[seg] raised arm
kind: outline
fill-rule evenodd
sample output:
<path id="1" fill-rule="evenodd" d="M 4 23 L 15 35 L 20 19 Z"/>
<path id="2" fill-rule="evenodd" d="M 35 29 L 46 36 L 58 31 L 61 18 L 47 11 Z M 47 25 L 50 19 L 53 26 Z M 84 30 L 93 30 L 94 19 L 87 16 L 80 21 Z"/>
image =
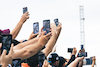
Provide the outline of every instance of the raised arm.
<path id="1" fill-rule="evenodd" d="M 80 57 L 76 58 L 73 62 L 68 65 L 68 67 L 76 67 L 79 61 L 81 61 L 85 58 L 83 57 Z"/>
<path id="2" fill-rule="evenodd" d="M 48 33 L 46 36 L 44 31 L 43 33 L 42 31 L 42 34 L 39 39 L 37 43 L 29 45 L 19 50 L 15 50 L 13 56 L 13 58 L 19 58 L 23 59 L 21 60 L 26 59 L 34 55 L 40 50 L 41 50 L 48 41 L 50 38 L 52 34 L 53 33 Z"/>
<path id="3" fill-rule="evenodd" d="M 61 26 L 61 22 L 58 26 L 57 28 L 54 22 L 53 24 L 52 22 L 51 27 L 52 36 L 46 45 L 46 47 L 47 48 L 43 49 L 43 51 L 45 54 L 45 56 L 48 56 L 49 53 L 53 51 L 52 50 L 54 46 L 55 45 L 58 38 L 60 34 L 61 29 L 62 27 Z M 56 32 L 57 32 L 57 33 L 56 34 Z"/>
<path id="4" fill-rule="evenodd" d="M 29 40 L 33 39 L 33 38 L 37 37 L 38 33 L 36 34 L 33 33 L 35 32 L 32 32 L 28 39 Z"/>
<path id="5" fill-rule="evenodd" d="M 92 66 L 90 67 L 94 67 L 96 58 L 95 55 L 92 59 Z"/>
<path id="6" fill-rule="evenodd" d="M 68 65 L 75 60 L 76 57 L 75 56 L 77 51 L 78 50 L 74 47 L 70 58 L 68 62 L 67 61 L 65 65 Z"/>
<path id="7" fill-rule="evenodd" d="M 57 32 L 56 35 L 57 37 L 56 38 L 56 42 L 58 38 L 62 29 L 62 25 L 59 21 L 59 24 L 56 28 Z"/>
<path id="8" fill-rule="evenodd" d="M 20 31 L 24 22 L 30 17 L 28 15 L 30 14 L 27 12 L 23 14 L 20 20 L 16 26 L 10 34 L 14 35 L 12 36 L 12 40 L 13 38 L 14 40 Z"/>
<path id="9" fill-rule="evenodd" d="M 14 50 L 19 50 L 27 46 L 32 44 L 36 44 L 38 42 L 39 38 L 34 38 L 25 42 L 20 43 L 15 46 L 14 45 Z"/>
<path id="10" fill-rule="evenodd" d="M 23 42 L 25 40 L 22 40 L 22 43 L 20 43 L 15 46 L 14 45 L 14 50 L 18 50 L 23 48 L 24 47 L 28 45 L 37 43 L 39 38 L 37 38 L 38 33 L 36 34 L 33 33 L 35 32 L 32 32 L 29 37 L 27 41 Z"/>

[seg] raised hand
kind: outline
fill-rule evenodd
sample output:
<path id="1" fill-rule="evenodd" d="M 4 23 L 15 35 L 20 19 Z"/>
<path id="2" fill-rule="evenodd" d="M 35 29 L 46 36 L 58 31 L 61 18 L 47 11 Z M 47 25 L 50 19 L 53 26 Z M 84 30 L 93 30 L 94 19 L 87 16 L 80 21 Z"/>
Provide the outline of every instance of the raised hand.
<path id="1" fill-rule="evenodd" d="M 35 32 L 32 32 L 28 40 L 32 39 L 36 37 L 37 37 L 38 33 L 36 34 L 33 33 Z"/>
<path id="2" fill-rule="evenodd" d="M 0 65 L 2 65 L 2 67 L 6 67 L 8 64 L 12 64 L 12 60 L 13 50 L 13 44 L 12 44 L 8 55 L 6 55 L 7 52 L 4 48 L 3 52 L 0 57 Z M 0 47 L 0 49 L 1 49 L 1 48 Z"/>
<path id="3" fill-rule="evenodd" d="M 23 23 L 28 19 L 29 19 L 29 12 L 27 12 L 23 14 L 20 20 L 20 22 L 24 22 Z"/>

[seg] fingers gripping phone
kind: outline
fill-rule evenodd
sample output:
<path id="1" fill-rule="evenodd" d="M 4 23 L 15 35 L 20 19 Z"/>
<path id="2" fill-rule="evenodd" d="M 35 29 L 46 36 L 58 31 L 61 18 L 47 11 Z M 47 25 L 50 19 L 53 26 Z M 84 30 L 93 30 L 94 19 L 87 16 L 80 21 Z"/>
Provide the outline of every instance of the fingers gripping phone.
<path id="1" fill-rule="evenodd" d="M 2 42 L 1 53 L 2 53 L 4 48 L 5 49 L 7 50 L 7 54 L 8 54 L 11 46 L 12 40 L 12 35 L 10 34 L 3 34 L 2 37 Z"/>
<path id="2" fill-rule="evenodd" d="M 28 12 L 28 11 L 27 7 L 23 7 L 23 14 L 27 12 Z"/>
<path id="3" fill-rule="evenodd" d="M 37 34 L 39 31 L 39 24 L 40 23 L 37 22 L 33 23 L 33 26 L 34 34 Z"/>
<path id="4" fill-rule="evenodd" d="M 57 27 L 59 24 L 58 19 L 54 19 L 54 21 Z"/>
<path id="5" fill-rule="evenodd" d="M 45 35 L 46 34 L 50 32 L 50 20 L 43 20 L 43 31 L 46 31 Z"/>

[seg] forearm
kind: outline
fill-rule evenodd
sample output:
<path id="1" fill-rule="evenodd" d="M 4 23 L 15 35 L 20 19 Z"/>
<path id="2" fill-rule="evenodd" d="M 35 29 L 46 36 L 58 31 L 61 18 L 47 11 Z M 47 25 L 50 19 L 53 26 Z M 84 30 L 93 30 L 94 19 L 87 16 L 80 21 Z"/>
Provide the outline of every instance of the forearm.
<path id="1" fill-rule="evenodd" d="M 75 58 L 75 55 L 72 55 L 70 59 L 67 64 L 68 65 L 75 60 L 76 56 Z"/>
<path id="2" fill-rule="evenodd" d="M 91 67 L 94 67 L 95 63 L 95 60 L 94 62 L 93 60 L 92 65 Z"/>
<path id="3" fill-rule="evenodd" d="M 80 61 L 78 65 L 78 67 L 83 67 L 83 61 Z"/>
<path id="4" fill-rule="evenodd" d="M 14 40 L 20 31 L 23 24 L 23 22 L 19 21 L 19 22 L 10 34 L 14 35 L 12 36 L 12 40 L 13 38 Z"/>
<path id="5" fill-rule="evenodd" d="M 76 67 L 79 61 L 77 60 L 75 60 L 69 64 L 68 67 Z"/>
<path id="6" fill-rule="evenodd" d="M 24 48 L 22 49 L 25 49 L 26 52 L 21 55 L 21 59 L 23 60 L 28 58 L 34 55 L 38 52 L 43 48 L 44 44 L 40 43 L 38 43 L 31 45 L 27 46 Z"/>
<path id="7" fill-rule="evenodd" d="M 46 43 L 46 47 L 47 48 L 43 49 L 43 51 L 45 54 L 45 56 L 49 56 L 48 55 L 52 50 L 56 42 L 56 32 L 53 32 L 51 37 L 47 44 Z"/>
<path id="8" fill-rule="evenodd" d="M 57 29 L 56 37 L 57 35 L 56 40 L 56 42 L 60 34 L 62 28 L 61 27 L 58 31 Z"/>
<path id="9" fill-rule="evenodd" d="M 36 54 L 38 51 L 42 49 L 48 41 L 49 40 L 52 34 L 51 33 L 49 33 L 47 35 L 45 35 L 46 32 L 43 32 L 42 35 L 40 37 L 37 43 L 32 44 L 22 48 L 22 49 L 14 51 L 14 53 L 13 53 L 13 59 L 15 57 L 15 58 L 21 58 L 23 60 L 23 59 L 26 59 Z M 32 41 L 32 39 L 28 41 Z M 17 52 L 16 51 L 17 51 Z M 16 53 L 15 53 L 16 52 Z M 20 56 L 19 56 L 20 55 Z M 15 56 L 16 56 L 16 57 Z"/>
<path id="10" fill-rule="evenodd" d="M 15 46 L 14 45 L 14 50 L 18 50 L 23 48 L 31 44 L 34 44 L 38 42 L 38 38 L 34 38 L 32 39 L 27 41 L 19 44 Z"/>

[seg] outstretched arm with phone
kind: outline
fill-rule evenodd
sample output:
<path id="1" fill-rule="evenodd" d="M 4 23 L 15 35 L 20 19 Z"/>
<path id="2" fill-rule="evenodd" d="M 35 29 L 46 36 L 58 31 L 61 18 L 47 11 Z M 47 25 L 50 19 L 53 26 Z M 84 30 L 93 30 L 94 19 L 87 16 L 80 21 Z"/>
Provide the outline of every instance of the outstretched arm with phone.
<path id="1" fill-rule="evenodd" d="M 29 12 L 27 12 L 23 14 L 20 20 L 16 26 L 10 34 L 14 35 L 13 36 L 12 39 L 15 39 L 16 37 L 20 31 L 22 27 L 23 23 L 25 23 L 25 22 L 29 17 Z"/>
<path id="2" fill-rule="evenodd" d="M 95 55 L 92 59 L 92 66 L 90 67 L 94 67 L 96 59 Z"/>
<path id="3" fill-rule="evenodd" d="M 12 64 L 12 60 L 13 50 L 13 44 L 12 44 L 8 55 L 6 55 L 7 52 L 4 48 L 3 52 L 0 56 L 0 65 L 2 65 L 2 67 L 7 67 L 8 64 Z M 2 45 L 3 44 L 0 44 L 0 50 Z"/>
<path id="4" fill-rule="evenodd" d="M 28 39 L 29 40 L 33 39 L 33 38 L 37 37 L 38 33 L 36 34 L 33 33 L 35 32 L 32 32 Z"/>
<path id="5" fill-rule="evenodd" d="M 41 50 L 48 41 L 50 38 L 52 34 L 51 32 L 45 35 L 46 32 L 42 32 L 41 36 L 39 38 L 38 42 L 34 44 L 29 45 L 19 50 L 14 50 L 13 57 L 14 58 L 21 58 L 23 60 L 28 58 L 34 55 L 40 50 Z"/>
<path id="6" fill-rule="evenodd" d="M 60 34 L 61 28 L 62 28 L 61 25 L 61 23 L 57 28 L 54 22 L 53 24 L 52 22 L 51 27 L 52 36 L 46 45 L 46 47 L 47 48 L 43 49 L 43 51 L 45 54 L 45 56 L 48 56 L 49 53 L 53 51 L 52 50 L 54 46 L 55 45 L 58 38 Z M 56 34 L 56 32 L 57 32 L 57 33 Z"/>
<path id="7" fill-rule="evenodd" d="M 68 62 L 67 61 L 65 65 L 68 65 L 74 61 L 76 57 L 75 56 L 77 51 L 78 50 L 74 47 L 72 51 L 71 57 L 70 58 Z"/>
<path id="8" fill-rule="evenodd" d="M 19 50 L 29 45 L 34 44 L 38 42 L 39 38 L 37 37 L 34 38 L 34 36 L 37 36 L 39 34 L 33 34 L 33 32 L 32 32 L 28 40 L 25 42 L 20 43 L 15 46 L 14 45 L 14 50 Z"/>

